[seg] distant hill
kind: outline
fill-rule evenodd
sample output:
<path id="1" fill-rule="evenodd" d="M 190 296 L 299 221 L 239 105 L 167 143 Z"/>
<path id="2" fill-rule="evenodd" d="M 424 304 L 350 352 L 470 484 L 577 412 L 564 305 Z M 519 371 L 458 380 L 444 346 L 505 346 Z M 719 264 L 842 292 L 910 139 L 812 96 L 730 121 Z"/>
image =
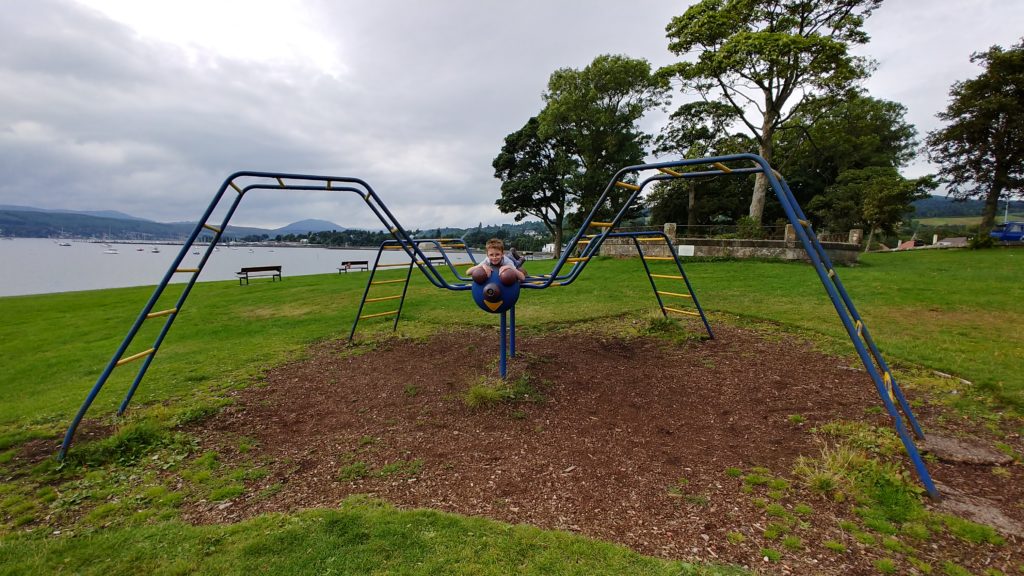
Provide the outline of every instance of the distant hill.
<path id="1" fill-rule="evenodd" d="M 271 236 L 292 234 L 297 235 L 306 234 L 316 232 L 345 231 L 345 228 L 329 221 L 314 219 L 305 219 L 274 230 L 270 232 Z"/>
<path id="2" fill-rule="evenodd" d="M 102 238 L 114 240 L 185 240 L 195 228 L 196 222 L 179 222 L 163 223 L 139 218 L 116 211 L 94 211 L 48 210 L 22 206 L 0 205 L 0 236 Z M 224 235 L 225 239 L 240 239 L 247 236 L 266 236 L 270 238 L 288 233 L 277 230 L 302 229 L 304 234 L 310 226 L 316 230 L 344 230 L 340 226 L 326 221 L 304 221 L 276 230 L 252 227 L 228 226 Z M 208 236 L 212 233 L 204 231 L 203 235 Z M 321 223 L 325 226 L 315 225 L 309 223 Z"/>
<path id="3" fill-rule="evenodd" d="M 980 200 L 956 201 L 948 197 L 932 195 L 925 199 L 914 202 L 915 211 L 912 217 L 916 218 L 953 217 L 964 216 L 981 216 L 985 204 Z M 1024 201 L 1011 201 L 1009 209 L 1010 213 L 1017 213 L 1024 212 Z M 998 215 L 1002 214 L 1006 203 L 1000 201 Z"/>
<path id="4" fill-rule="evenodd" d="M 58 209 L 44 209 L 32 207 L 12 205 L 0 205 L 0 210 L 23 211 L 28 211 L 50 213 L 79 214 L 107 218 L 131 220 L 137 220 L 151 222 L 151 220 L 140 218 L 121 212 L 112 210 L 92 211 L 81 211 Z"/>

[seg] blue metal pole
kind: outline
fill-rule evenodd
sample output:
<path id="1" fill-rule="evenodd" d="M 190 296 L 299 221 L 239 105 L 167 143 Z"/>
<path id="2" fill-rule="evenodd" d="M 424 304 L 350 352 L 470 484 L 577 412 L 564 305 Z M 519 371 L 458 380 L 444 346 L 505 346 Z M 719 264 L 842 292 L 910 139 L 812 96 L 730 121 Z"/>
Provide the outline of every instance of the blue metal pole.
<path id="1" fill-rule="evenodd" d="M 499 367 L 500 375 L 503 380 L 506 377 L 507 369 L 507 360 L 506 356 L 507 352 L 506 341 L 506 323 L 507 313 L 503 311 L 501 314 L 500 325 L 500 334 L 501 338 L 500 349 L 500 363 Z"/>
<path id="2" fill-rule="evenodd" d="M 510 315 L 509 317 L 510 323 L 510 356 L 514 358 L 516 354 L 516 348 L 515 339 L 516 331 L 515 310 L 515 306 L 512 306 L 509 311 Z"/>

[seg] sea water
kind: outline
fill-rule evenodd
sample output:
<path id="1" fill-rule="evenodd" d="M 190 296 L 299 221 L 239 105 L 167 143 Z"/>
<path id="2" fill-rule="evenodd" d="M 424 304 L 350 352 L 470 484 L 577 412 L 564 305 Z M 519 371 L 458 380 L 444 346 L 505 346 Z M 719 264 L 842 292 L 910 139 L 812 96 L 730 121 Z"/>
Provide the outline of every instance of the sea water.
<path id="1" fill-rule="evenodd" d="M 182 249 L 182 245 L 102 243 L 70 240 L 65 247 L 52 239 L 19 238 L 0 240 L 0 296 L 10 296 L 134 286 L 156 285 L 160 282 Z M 317 274 L 336 273 L 344 260 L 365 260 L 372 264 L 376 256 L 376 249 L 330 249 L 314 247 L 236 246 L 219 245 L 209 258 L 199 277 L 199 282 L 237 279 L 236 273 L 241 267 L 281 265 L 283 277 Z M 197 267 L 207 246 L 194 246 L 185 255 L 179 267 L 186 268 Z M 385 251 L 381 257 L 381 264 L 409 263 L 408 257 L 402 251 Z M 465 251 L 448 255 L 455 262 L 470 262 Z M 171 282 L 188 282 L 190 274 L 173 274 Z M 428 256 L 437 253 L 425 251 Z"/>

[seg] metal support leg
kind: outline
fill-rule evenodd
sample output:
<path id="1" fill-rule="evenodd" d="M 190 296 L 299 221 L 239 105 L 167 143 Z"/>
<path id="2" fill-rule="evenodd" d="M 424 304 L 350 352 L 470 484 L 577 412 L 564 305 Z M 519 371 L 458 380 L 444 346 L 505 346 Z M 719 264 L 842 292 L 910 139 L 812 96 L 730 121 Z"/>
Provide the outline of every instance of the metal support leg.
<path id="1" fill-rule="evenodd" d="M 506 343 L 507 323 L 507 312 L 501 312 L 500 329 L 500 335 L 501 339 L 499 369 L 501 378 L 504 379 L 507 373 L 507 347 Z"/>

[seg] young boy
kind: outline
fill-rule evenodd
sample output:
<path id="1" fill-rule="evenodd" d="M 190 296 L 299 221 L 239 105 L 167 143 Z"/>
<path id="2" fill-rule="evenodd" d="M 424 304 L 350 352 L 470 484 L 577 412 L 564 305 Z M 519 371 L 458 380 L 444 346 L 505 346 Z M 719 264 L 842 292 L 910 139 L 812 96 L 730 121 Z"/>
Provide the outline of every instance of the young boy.
<path id="1" fill-rule="evenodd" d="M 515 271 L 520 281 L 525 280 L 525 274 L 521 269 L 517 268 L 515 261 L 505 254 L 503 240 L 496 238 L 492 238 L 486 242 L 486 252 L 487 258 L 475 266 L 466 271 L 471 276 L 474 270 L 481 268 L 489 275 L 495 270 L 501 272 L 507 268 Z"/>

